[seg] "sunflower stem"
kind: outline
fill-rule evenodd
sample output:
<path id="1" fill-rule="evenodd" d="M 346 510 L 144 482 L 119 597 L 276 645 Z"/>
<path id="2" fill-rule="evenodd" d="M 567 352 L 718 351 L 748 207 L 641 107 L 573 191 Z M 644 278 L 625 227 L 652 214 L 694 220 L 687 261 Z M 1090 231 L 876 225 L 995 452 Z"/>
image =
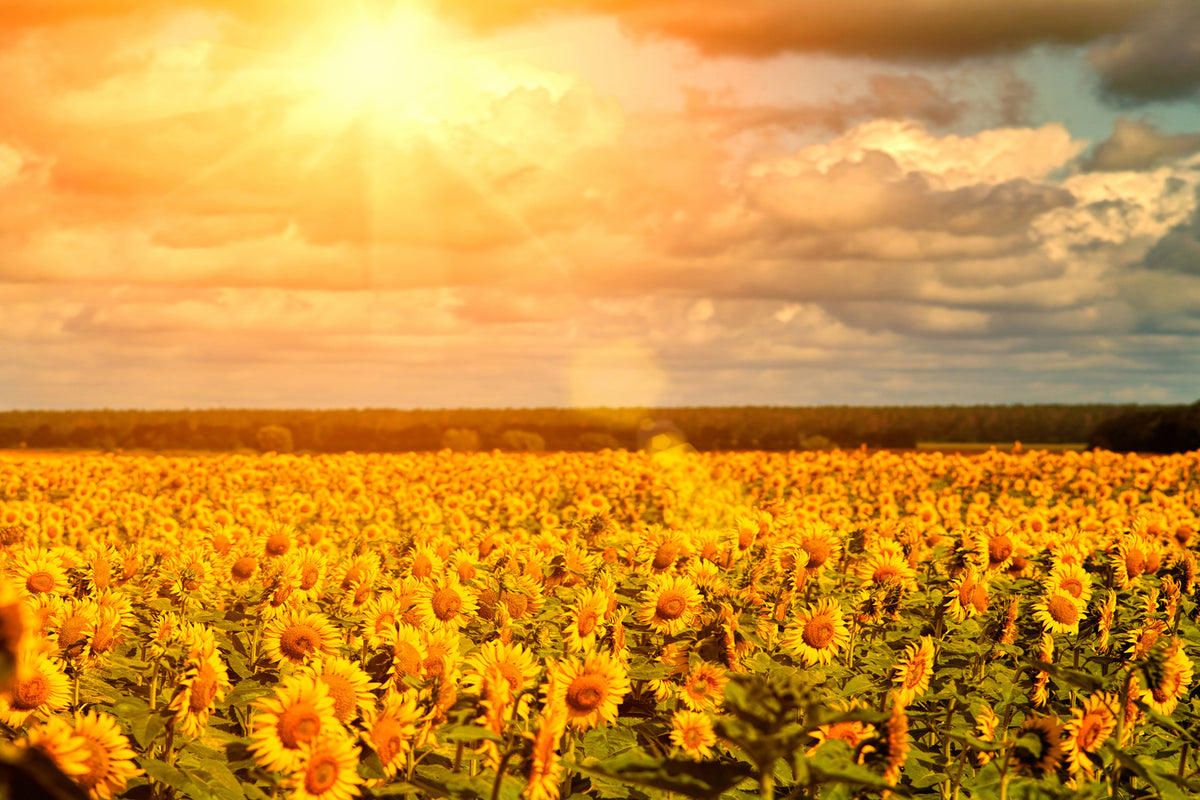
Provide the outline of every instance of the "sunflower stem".
<path id="1" fill-rule="evenodd" d="M 763 769 L 760 779 L 760 797 L 766 800 L 773 800 L 775 789 L 775 782 L 773 770 L 769 769 Z"/>
<path id="2" fill-rule="evenodd" d="M 498 800 L 501 791 L 502 781 L 504 775 L 508 764 L 515 751 L 511 748 L 506 750 L 499 763 L 496 769 L 496 773 L 492 788 L 491 800 Z"/>
<path id="3" fill-rule="evenodd" d="M 457 744 L 455 754 L 452 771 L 456 773 L 460 771 L 461 767 L 462 759 L 464 748 L 464 742 L 460 740 Z"/>
<path id="4" fill-rule="evenodd" d="M 1181 750 L 1179 763 L 1177 771 L 1177 775 L 1182 778 L 1185 774 L 1190 748 L 1190 742 L 1185 741 L 1182 746 Z"/>

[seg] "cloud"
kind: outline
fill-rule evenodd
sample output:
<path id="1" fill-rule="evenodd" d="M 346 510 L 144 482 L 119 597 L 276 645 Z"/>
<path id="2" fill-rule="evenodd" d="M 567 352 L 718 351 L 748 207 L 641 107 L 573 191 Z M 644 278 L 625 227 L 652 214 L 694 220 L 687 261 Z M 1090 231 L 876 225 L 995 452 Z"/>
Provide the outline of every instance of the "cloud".
<path id="1" fill-rule="evenodd" d="M 1200 188 L 1198 188 L 1195 210 L 1190 217 L 1171 228 L 1147 253 L 1144 261 L 1146 268 L 1152 270 L 1200 277 Z"/>
<path id="2" fill-rule="evenodd" d="M 877 74 L 868 79 L 869 95 L 853 101 L 822 104 L 766 105 L 722 104 L 720 97 L 702 90 L 690 89 L 686 91 L 686 106 L 689 116 L 699 122 L 717 125 L 722 133 L 731 135 L 762 128 L 800 129 L 821 127 L 841 132 L 853 123 L 877 118 L 914 120 L 940 127 L 947 127 L 959 121 L 968 108 L 965 101 L 952 98 L 945 89 L 924 76 Z"/>
<path id="3" fill-rule="evenodd" d="M 1097 145 L 1091 156 L 1083 162 L 1082 168 L 1086 170 L 1106 170 L 1111 171 L 1148 169 L 1178 158 L 1200 151 L 1200 133 L 1188 134 L 1164 134 L 1147 122 L 1122 118 L 1115 119 L 1113 132 L 1110 137 Z"/>
<path id="4" fill-rule="evenodd" d="M 1176 101 L 1194 97 L 1200 90 L 1200 6 L 1189 0 L 1176 0 L 1161 5 L 1131 28 L 1095 45 L 1088 54 L 1088 59 L 1098 73 L 1103 96 L 1113 104 L 1121 106 L 1137 105 L 1153 101 Z"/>
<path id="5" fill-rule="evenodd" d="M 706 54 L 763 57 L 786 52 L 815 51 L 886 58 L 947 59 L 1018 50 L 1040 43 L 1080 44 L 1123 29 L 1149 9 L 1162 5 L 1158 0 L 1031 0 L 1016 5 L 1000 0 L 964 3 L 957 0 L 937 0 L 900 7 L 890 0 L 854 0 L 833 4 L 819 0 L 750 0 L 734 4 L 719 0 L 680 3 L 673 0 L 507 0 L 487 3 L 453 0 L 441 4 L 442 10 L 483 28 L 508 25 L 555 13 L 583 12 L 614 15 L 630 30 L 639 34 L 666 36 L 691 42 Z"/>

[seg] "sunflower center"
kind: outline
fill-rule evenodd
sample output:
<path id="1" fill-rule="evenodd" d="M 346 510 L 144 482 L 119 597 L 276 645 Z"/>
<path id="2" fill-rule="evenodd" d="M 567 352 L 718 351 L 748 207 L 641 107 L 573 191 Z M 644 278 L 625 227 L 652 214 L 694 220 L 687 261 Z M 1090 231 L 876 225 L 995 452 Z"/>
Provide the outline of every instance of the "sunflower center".
<path id="1" fill-rule="evenodd" d="M 517 664 L 507 660 L 497 662 L 496 667 L 501 675 L 508 683 L 512 690 L 517 690 L 524 687 L 524 677 Z"/>
<path id="2" fill-rule="evenodd" d="M 1076 738 L 1079 749 L 1088 752 L 1092 752 L 1095 746 L 1099 744 L 1098 740 L 1102 732 L 1102 728 L 1098 719 L 1092 715 L 1087 715 L 1082 720 Z"/>
<path id="3" fill-rule="evenodd" d="M 566 703 L 576 714 L 587 714 L 599 707 L 605 696 L 605 682 L 603 677 L 591 674 L 584 674 L 575 678 L 570 685 L 566 694 Z"/>
<path id="4" fill-rule="evenodd" d="M 1056 595 L 1047 600 L 1047 610 L 1052 619 L 1057 623 L 1064 625 L 1073 625 L 1078 622 L 1080 614 L 1077 605 L 1066 597 L 1061 595 Z"/>
<path id="5" fill-rule="evenodd" d="M 698 727 L 692 726 L 684 729 L 681 736 L 685 748 L 693 750 L 705 746 L 705 739 L 704 732 Z"/>
<path id="6" fill-rule="evenodd" d="M 280 637 L 280 650 L 284 656 L 293 661 L 298 661 L 302 660 L 314 652 L 320 641 L 319 633 L 312 627 L 304 624 L 294 624 L 283 632 Z"/>
<path id="7" fill-rule="evenodd" d="M 319 569 L 315 566 L 308 566 L 303 571 L 301 575 L 300 588 L 305 591 L 311 589 L 316 583 L 320 574 Z"/>
<path id="8" fill-rule="evenodd" d="M 313 705 L 309 702 L 302 701 L 289 706 L 278 718 L 277 729 L 281 742 L 289 749 L 297 749 L 301 744 L 309 741 L 319 733 L 321 728 L 321 722 L 320 717 Z"/>
<path id="9" fill-rule="evenodd" d="M 109 775 L 111 767 L 111 758 L 106 748 L 89 737 L 84 737 L 85 744 L 89 752 L 84 764 L 88 771 L 84 775 L 75 776 L 75 780 L 86 790 L 96 786 Z"/>
<path id="10" fill-rule="evenodd" d="M 903 685 L 905 689 L 913 689 L 918 687 L 922 682 L 928 670 L 928 665 L 924 658 L 919 658 L 914 660 L 909 664 Z"/>
<path id="11" fill-rule="evenodd" d="M 592 634 L 598 625 L 599 616 L 596 611 L 589 609 L 585 609 L 580 612 L 577 622 L 577 632 L 582 637 L 586 637 Z"/>
<path id="12" fill-rule="evenodd" d="M 898 578 L 900 574 L 898 569 L 895 565 L 885 564 L 876 568 L 873 574 L 873 580 L 878 583 L 883 583 Z"/>
<path id="13" fill-rule="evenodd" d="M 55 582 L 54 578 L 48 571 L 41 571 L 30 574 L 27 579 L 26 586 L 29 591 L 35 593 L 48 593 L 54 590 Z"/>
<path id="14" fill-rule="evenodd" d="M 988 550 L 989 560 L 992 565 L 1003 563 L 1012 555 L 1013 547 L 1012 540 L 1005 534 L 989 538 Z"/>
<path id="15" fill-rule="evenodd" d="M 349 589 L 352 584 L 360 579 L 362 575 L 362 570 L 357 564 L 348 570 L 345 574 L 340 587 L 344 590 Z"/>
<path id="16" fill-rule="evenodd" d="M 97 560 L 93 566 L 93 583 L 95 587 L 102 590 L 108 588 L 111 582 L 112 570 L 111 564 L 105 556 Z"/>
<path id="17" fill-rule="evenodd" d="M 404 743 L 403 729 L 399 721 L 392 717 L 385 717 L 377 722 L 373 730 L 373 738 L 376 745 L 376 751 L 383 764 L 388 764 L 402 751 Z"/>
<path id="18" fill-rule="evenodd" d="M 290 549 L 291 542 L 286 533 L 281 531 L 273 534 L 268 538 L 265 544 L 266 553 L 272 556 L 277 556 L 282 555 Z"/>
<path id="19" fill-rule="evenodd" d="M 408 642 L 399 642 L 393 647 L 394 655 L 393 659 L 395 671 L 398 677 L 418 674 L 422 666 L 422 658 L 416 647 Z"/>
<path id="20" fill-rule="evenodd" d="M 510 615 L 514 618 L 521 618 L 525 616 L 528 610 L 529 604 L 529 598 L 524 594 L 519 592 L 515 593 L 510 593 L 506 592 L 504 595 L 504 603 Z"/>
<path id="21" fill-rule="evenodd" d="M 981 614 L 985 613 L 988 609 L 990 602 L 989 594 L 986 586 L 981 583 L 974 584 L 971 594 L 971 602 L 977 612 Z"/>
<path id="22" fill-rule="evenodd" d="M 328 688 L 330 694 L 333 698 L 335 715 L 341 722 L 348 723 L 353 715 L 357 700 L 357 696 L 353 685 L 347 677 L 333 673 L 324 673 L 321 678 Z"/>
<path id="23" fill-rule="evenodd" d="M 323 753 L 318 755 L 310 762 L 305 775 L 305 790 L 312 795 L 320 795 L 330 790 L 336 782 L 339 774 L 339 764 L 336 758 L 329 754 Z"/>
<path id="24" fill-rule="evenodd" d="M 414 556 L 411 570 L 411 574 L 415 577 L 420 578 L 426 578 L 433 574 L 433 564 L 431 559 L 424 553 L 419 553 Z"/>
<path id="25" fill-rule="evenodd" d="M 814 649 L 823 649 L 828 646 L 834 637 L 835 627 L 832 620 L 825 616 L 819 616 L 808 621 L 803 629 L 802 638 L 805 644 Z"/>
<path id="26" fill-rule="evenodd" d="M 37 708 L 48 699 L 50 691 L 49 682 L 45 676 L 39 673 L 32 676 L 26 680 L 18 682 L 12 697 L 11 704 L 14 710 L 23 711 L 29 711 Z"/>
<path id="27" fill-rule="evenodd" d="M 447 622 L 459 613 L 463 605 L 461 596 L 453 587 L 442 587 L 431 596 L 431 603 L 434 615 L 442 622 Z"/>
<path id="28" fill-rule="evenodd" d="M 64 655 L 71 655 L 71 650 L 85 640 L 84 630 L 87 623 L 85 617 L 79 614 L 73 614 L 64 621 L 59 632 L 59 646 Z"/>
<path id="29" fill-rule="evenodd" d="M 192 683 L 189 704 L 190 710 L 195 713 L 203 712 L 214 700 L 218 689 L 217 674 L 210 664 L 205 663 L 201 665 L 196 678 Z"/>
<path id="30" fill-rule="evenodd" d="M 1078 598 L 1082 597 L 1083 591 L 1083 584 L 1077 577 L 1066 577 L 1059 584 L 1059 588 L 1069 594 L 1074 598 Z"/>
<path id="31" fill-rule="evenodd" d="M 235 561 L 231 568 L 231 575 L 237 581 L 242 582 L 247 580 L 252 577 L 258 565 L 255 557 L 248 555 L 240 558 Z"/>
<path id="32" fill-rule="evenodd" d="M 808 553 L 807 569 L 812 570 L 821 567 L 829 558 L 831 554 L 831 543 L 822 538 L 807 538 L 801 543 L 801 547 Z"/>
<path id="33" fill-rule="evenodd" d="M 1131 578 L 1141 575 L 1145 567 L 1145 558 L 1142 552 L 1136 548 L 1130 548 L 1125 555 L 1125 565 L 1128 576 Z"/>
<path id="34" fill-rule="evenodd" d="M 673 620 L 682 616 L 687 608 L 687 601 L 683 594 L 676 590 L 669 590 L 662 593 L 659 598 L 656 605 L 656 616 L 661 619 Z"/>
<path id="35" fill-rule="evenodd" d="M 671 540 L 660 544 L 656 550 L 652 563 L 653 569 L 660 571 L 668 568 L 675 560 L 679 552 L 679 545 Z"/>
<path id="36" fill-rule="evenodd" d="M 105 622 L 98 626 L 91 640 L 91 648 L 94 653 L 104 653 L 111 649 L 115 639 L 115 625 L 110 622 Z"/>

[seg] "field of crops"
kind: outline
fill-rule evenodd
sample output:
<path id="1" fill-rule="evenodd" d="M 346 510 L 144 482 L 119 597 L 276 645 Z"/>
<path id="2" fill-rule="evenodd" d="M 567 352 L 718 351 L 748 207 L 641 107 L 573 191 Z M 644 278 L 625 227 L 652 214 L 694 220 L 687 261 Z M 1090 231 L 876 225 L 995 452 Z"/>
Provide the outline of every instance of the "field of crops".
<path id="1" fill-rule="evenodd" d="M 1200 714 L 1191 661 L 1200 643 L 1196 596 L 1200 457 L 1025 451 L 969 454 L 922 452 L 471 454 L 162 457 L 87 455 L 0 461 L 0 796 L 32 797 L 31 780 L 53 797 L 347 800 L 352 797 L 603 798 L 930 796 L 964 798 L 1196 796 L 1200 791 Z"/>

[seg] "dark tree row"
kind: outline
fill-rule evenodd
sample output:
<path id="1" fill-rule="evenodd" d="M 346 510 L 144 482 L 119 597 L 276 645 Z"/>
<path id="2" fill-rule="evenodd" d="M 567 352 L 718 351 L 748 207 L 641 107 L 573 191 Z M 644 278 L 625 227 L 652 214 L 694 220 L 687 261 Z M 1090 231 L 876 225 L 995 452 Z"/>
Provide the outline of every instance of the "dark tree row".
<path id="1" fill-rule="evenodd" d="M 1120 420 L 1182 415 L 1187 408 L 1092 404 L 1073 405 L 830 407 L 720 407 L 588 409 L 464 409 L 428 410 L 354 409 L 325 411 L 225 409 L 164 411 L 106 410 L 58 412 L 44 411 L 0 411 L 0 447 L 195 450 L 262 449 L 264 427 L 285 428 L 288 439 L 266 439 L 288 442 L 294 450 L 317 452 L 389 452 L 437 450 L 443 448 L 583 450 L 637 447 L 655 427 L 668 424 L 699 450 L 792 450 L 825 441 L 841 446 L 914 447 L 918 441 L 1062 443 L 1090 441 L 1095 431 L 1106 431 L 1108 446 L 1122 447 Z"/>
<path id="2" fill-rule="evenodd" d="M 1093 447 L 1125 452 L 1167 453 L 1184 452 L 1200 449 L 1200 401 L 1189 406 L 1131 410 L 1107 420 L 1100 424 L 1089 439 L 1089 445 Z"/>

